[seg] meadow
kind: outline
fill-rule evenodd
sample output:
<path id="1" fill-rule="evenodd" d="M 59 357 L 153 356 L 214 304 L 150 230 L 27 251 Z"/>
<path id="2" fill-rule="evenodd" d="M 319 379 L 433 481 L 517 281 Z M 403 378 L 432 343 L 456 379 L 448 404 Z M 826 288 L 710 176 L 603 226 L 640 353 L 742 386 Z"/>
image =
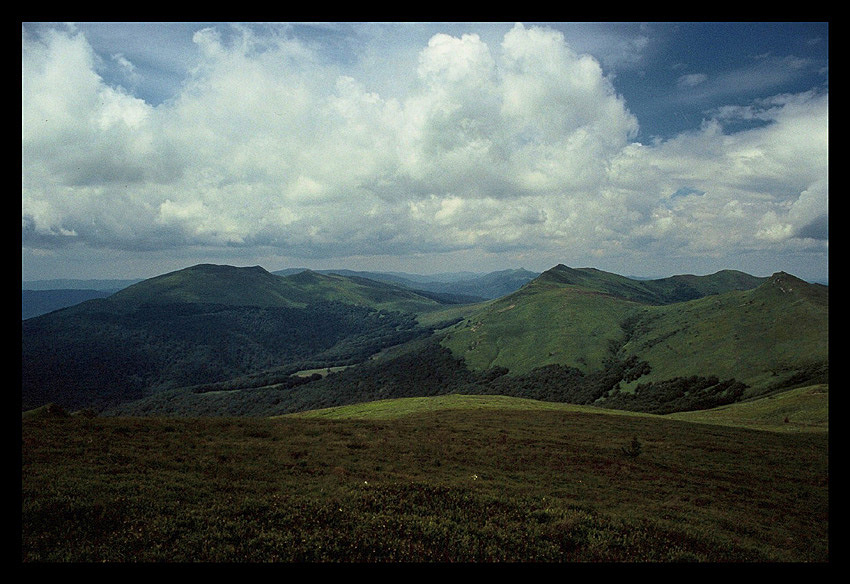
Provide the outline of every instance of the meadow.
<path id="1" fill-rule="evenodd" d="M 387 401 L 271 418 L 208 418 L 36 416 L 22 418 L 22 562 L 826 562 L 829 558 L 829 480 L 827 431 L 776 431 L 693 421 L 494 396 L 441 396 Z"/>

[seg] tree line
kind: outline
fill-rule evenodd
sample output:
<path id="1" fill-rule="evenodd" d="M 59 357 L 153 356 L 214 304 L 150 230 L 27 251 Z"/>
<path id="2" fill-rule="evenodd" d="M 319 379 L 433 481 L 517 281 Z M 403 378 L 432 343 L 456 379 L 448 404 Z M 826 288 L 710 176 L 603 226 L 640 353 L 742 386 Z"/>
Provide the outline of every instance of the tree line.
<path id="1" fill-rule="evenodd" d="M 734 380 L 722 381 L 713 376 L 680 378 L 662 382 L 640 384 L 632 393 L 621 389 L 622 384 L 631 382 L 650 371 L 649 364 L 634 357 L 620 360 L 610 359 L 603 370 L 587 373 L 572 367 L 556 364 L 544 366 L 522 375 L 511 375 L 505 367 L 496 367 L 483 371 L 470 371 L 463 359 L 455 356 L 436 339 L 431 339 L 417 349 L 391 359 L 365 363 L 341 371 L 277 386 L 258 388 L 243 387 L 237 391 L 219 393 L 201 398 L 191 392 L 176 390 L 114 409 L 112 414 L 135 415 L 174 414 L 189 415 L 266 416 L 386 399 L 442 395 L 453 393 L 478 394 L 495 394 L 549 401 L 655 413 L 666 413 L 713 407 L 738 400 L 747 386 Z"/>

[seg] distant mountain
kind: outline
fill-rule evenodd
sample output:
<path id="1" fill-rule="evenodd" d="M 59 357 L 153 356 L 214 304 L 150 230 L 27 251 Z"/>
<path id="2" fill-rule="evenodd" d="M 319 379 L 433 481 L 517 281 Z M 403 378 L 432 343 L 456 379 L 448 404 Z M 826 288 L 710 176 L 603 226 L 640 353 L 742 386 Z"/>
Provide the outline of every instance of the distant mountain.
<path id="1" fill-rule="evenodd" d="M 522 269 L 511 269 L 494 272 L 477 277 L 454 282 L 443 283 L 435 282 L 417 284 L 419 289 L 490 299 L 502 297 L 515 291 L 538 276 L 540 274 Z"/>
<path id="2" fill-rule="evenodd" d="M 34 317 L 96 298 L 105 298 L 118 290 L 57 289 L 39 290 L 31 290 L 23 289 L 22 294 L 22 320 Z"/>
<path id="3" fill-rule="evenodd" d="M 68 407 L 120 403 L 166 388 L 209 383 L 275 369 L 281 379 L 299 368 L 344 365 L 362 361 L 381 349 L 429 333 L 417 324 L 414 312 L 440 309 L 441 303 L 406 289 L 374 281 L 305 272 L 282 278 L 259 267 L 240 268 L 203 264 L 145 280 L 105 298 L 91 300 L 22 322 L 22 393 L 24 406 L 37 406 L 52 401 Z"/>
<path id="4" fill-rule="evenodd" d="M 407 285 L 412 284 L 436 282 L 437 283 L 449 283 L 476 279 L 487 274 L 466 271 L 441 273 L 425 275 L 402 272 L 362 271 L 340 268 L 342 269 L 314 270 L 320 273 L 327 274 L 332 273 L 347 276 L 358 276 L 379 281 L 383 281 Z M 308 270 L 308 268 L 289 268 L 271 272 L 278 275 L 289 275 Z"/>
<path id="5" fill-rule="evenodd" d="M 338 300 L 369 304 L 386 302 L 380 307 L 413 311 L 426 310 L 438 305 L 472 303 L 501 296 L 513 291 L 538 274 L 522 270 L 507 270 L 484 275 L 467 272 L 449 273 L 430 276 L 391 272 L 376 272 L 345 270 L 310 270 L 306 268 L 292 268 L 268 273 L 258 266 L 251 268 L 237 268 L 202 264 L 192 268 L 194 278 L 223 279 L 221 283 L 226 284 L 231 270 L 255 270 L 258 278 L 266 278 L 267 282 L 254 281 L 254 293 L 244 290 L 228 293 L 217 287 L 215 294 L 223 295 L 217 301 L 236 304 L 275 303 L 304 305 L 304 297 L 314 301 L 311 295 L 315 288 L 309 285 L 309 278 L 290 278 L 305 273 L 327 276 L 322 285 L 326 300 L 335 295 Z M 94 298 L 102 298 L 142 282 L 142 280 L 41 280 L 23 283 L 33 288 L 22 290 L 22 320 Z M 187 275 L 183 269 L 144 281 L 144 286 L 123 294 L 123 298 L 129 299 L 138 294 L 165 301 L 211 301 L 215 299 L 206 296 L 209 285 L 192 291 L 179 292 L 181 286 L 180 279 Z M 415 294 L 403 293 L 398 289 L 383 288 L 378 283 L 390 284 L 411 290 Z M 286 278 L 288 286 L 281 287 L 281 282 L 268 279 L 263 273 Z M 83 290 L 82 286 L 90 286 L 90 291 Z M 58 290 L 63 285 L 68 292 Z M 344 281 L 333 276 L 344 276 Z M 385 295 L 386 301 L 378 300 Z"/>
<path id="6" fill-rule="evenodd" d="M 709 295 L 753 288 L 768 280 L 736 271 L 724 270 L 708 276 L 680 275 L 654 280 L 638 280 L 592 268 L 570 268 L 561 264 L 541 274 L 536 283 L 538 285 L 553 284 L 563 286 L 573 286 L 607 294 L 624 299 L 650 304 L 667 304 L 691 300 Z"/>
<path id="7" fill-rule="evenodd" d="M 52 279 L 46 280 L 22 281 L 22 320 L 74 305 L 87 300 L 106 297 L 141 280 L 137 279 Z"/>
<path id="8" fill-rule="evenodd" d="M 412 312 L 432 310 L 441 306 L 440 302 L 398 286 L 372 280 L 321 273 L 309 270 L 298 271 L 285 276 L 273 274 L 258 266 L 240 268 L 223 265 L 202 264 L 146 280 L 116 293 L 112 299 L 116 302 L 136 305 L 144 303 L 198 302 L 242 306 L 275 306 L 302 307 L 318 301 L 336 301 L 382 309 Z"/>
<path id="9" fill-rule="evenodd" d="M 63 289 L 74 290 L 83 290 L 116 291 L 141 281 L 141 279 L 48 279 L 46 280 L 40 280 L 22 281 L 22 290 L 59 290 Z"/>
<path id="10" fill-rule="evenodd" d="M 115 306 L 134 307 L 146 304 L 198 303 L 244 306 L 293 306 L 301 303 L 293 299 L 282 278 L 271 274 L 259 266 L 239 268 L 225 265 L 201 264 L 141 281 L 118 292 L 110 299 Z"/>
<path id="11" fill-rule="evenodd" d="M 102 299 L 95 299 L 22 322 L 22 400 L 25 410 L 52 402 L 69 409 L 90 406 L 136 415 L 268 415 L 390 397 L 460 393 L 489 393 L 662 413 L 710 407 L 828 379 L 828 287 L 808 283 L 781 272 L 764 279 L 729 270 L 706 276 L 685 275 L 653 280 L 638 280 L 590 268 L 553 267 L 504 296 L 471 305 L 439 302 L 439 294 L 362 276 L 299 270 L 281 276 L 262 269 L 202 264 L 146 280 Z M 522 270 L 472 279 L 515 286 L 530 275 Z M 317 374 L 338 366 L 349 367 L 331 375 Z M 314 371 L 309 377 L 293 375 L 300 370 Z"/>
<path id="12" fill-rule="evenodd" d="M 478 274 L 467 272 L 450 273 L 427 276 L 393 272 L 376 272 L 345 270 L 320 270 L 321 274 L 335 274 L 351 277 L 360 277 L 399 285 L 420 292 L 427 292 L 435 294 L 444 301 L 467 303 L 493 299 L 509 294 L 540 274 L 523 269 L 510 269 L 490 273 Z M 306 270 L 302 267 L 272 272 L 279 275 L 290 275 Z"/>

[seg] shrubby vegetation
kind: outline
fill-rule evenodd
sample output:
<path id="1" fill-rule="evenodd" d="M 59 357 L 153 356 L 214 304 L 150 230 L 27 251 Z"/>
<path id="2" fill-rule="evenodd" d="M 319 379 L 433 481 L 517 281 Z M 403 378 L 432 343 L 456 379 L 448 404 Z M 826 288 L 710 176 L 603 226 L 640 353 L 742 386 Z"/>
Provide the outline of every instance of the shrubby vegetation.
<path id="1" fill-rule="evenodd" d="M 691 377 L 679 377 L 661 382 L 639 384 L 633 393 L 617 391 L 603 401 L 605 407 L 659 414 L 694 410 L 707 409 L 736 402 L 742 397 L 747 386 L 735 380 L 728 380 L 721 382 L 716 376 L 704 377 L 693 376 Z"/>
<path id="2" fill-rule="evenodd" d="M 739 400 L 746 386 L 734 380 L 722 382 L 715 377 L 679 378 L 661 383 L 640 384 L 633 393 L 621 391 L 620 385 L 631 382 L 649 372 L 649 365 L 633 357 L 623 360 L 609 359 L 604 370 L 588 373 L 564 365 L 548 365 L 522 375 L 511 375 L 505 367 L 495 367 L 482 372 L 470 371 L 462 359 L 456 357 L 434 338 L 419 342 L 416 348 L 390 359 L 371 361 L 326 376 L 296 377 L 285 375 L 261 377 L 254 383 L 218 384 L 161 392 L 148 398 L 107 410 L 108 414 L 138 415 L 270 416 L 384 399 L 442 395 L 454 393 L 480 395 L 494 394 L 548 401 L 654 413 L 667 413 L 709 408 Z"/>
<path id="3" fill-rule="evenodd" d="M 230 416 L 267 416 L 382 399 L 455 393 L 464 390 L 478 379 L 477 375 L 466 368 L 464 363 L 434 341 L 426 341 L 422 350 L 409 351 L 389 360 L 367 361 L 358 366 L 332 373 L 304 384 L 293 384 L 290 388 L 286 386 L 249 388 L 200 396 L 192 392 L 180 389 L 162 392 L 143 400 L 110 408 L 106 413 L 128 415 L 153 415 L 164 414 Z"/>
<path id="4" fill-rule="evenodd" d="M 480 392 L 486 392 L 551 401 L 578 404 L 594 404 L 609 392 L 615 390 L 620 382 L 626 382 L 636 378 L 648 371 L 648 365 L 633 357 L 626 360 L 609 359 L 604 369 L 595 372 L 585 373 L 576 368 L 555 364 L 537 368 L 526 374 L 517 376 L 504 375 L 490 382 L 481 384 Z"/>
<path id="5" fill-rule="evenodd" d="M 238 306 L 187 303 L 151 305 L 133 311 L 117 311 L 102 303 L 102 309 L 65 313 L 61 319 L 49 314 L 22 322 L 22 392 L 24 409 L 53 401 L 69 408 L 87 406 L 106 407 L 172 388 L 209 384 L 270 370 L 278 378 L 264 380 L 263 384 L 278 383 L 297 369 L 356 364 L 385 347 L 402 343 L 431 332 L 417 325 L 414 315 L 334 302 L 320 302 L 302 308 Z"/>
<path id="6" fill-rule="evenodd" d="M 528 409 L 518 405 L 501 408 L 447 409 L 384 420 L 275 419 L 59 417 L 32 418 L 22 421 L 22 472 L 21 557 L 23 562 L 428 562 L 825 562 L 829 560 L 829 440 L 826 432 L 783 434 L 654 418 Z M 641 443 L 639 456 L 630 441 Z"/>

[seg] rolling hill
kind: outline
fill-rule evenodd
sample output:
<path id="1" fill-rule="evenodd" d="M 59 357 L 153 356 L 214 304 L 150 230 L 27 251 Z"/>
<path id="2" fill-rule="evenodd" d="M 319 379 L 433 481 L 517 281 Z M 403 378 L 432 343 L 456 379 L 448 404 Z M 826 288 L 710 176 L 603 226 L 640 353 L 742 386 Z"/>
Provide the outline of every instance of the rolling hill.
<path id="1" fill-rule="evenodd" d="M 413 311 L 441 308 L 437 301 L 388 284 L 306 272 L 287 277 L 276 276 L 259 267 L 239 268 L 228 266 L 199 265 L 140 282 L 103 299 L 92 300 L 22 322 L 22 407 L 27 408 L 54 401 L 67 407 L 100 407 L 137 399 L 170 388 L 217 382 L 270 371 L 276 379 L 284 379 L 300 368 L 346 365 L 362 361 L 381 349 L 430 333 L 417 324 Z"/>
<path id="2" fill-rule="evenodd" d="M 407 288 L 422 294 L 436 294 L 438 298 L 463 303 L 469 303 L 484 300 L 491 300 L 513 292 L 540 274 L 523 269 L 502 270 L 484 274 L 457 273 L 428 276 L 422 276 L 413 274 L 389 272 L 373 272 L 339 269 L 337 270 L 319 270 L 320 274 L 334 274 L 352 278 L 365 278 L 369 280 L 388 283 Z M 308 270 L 302 269 L 289 269 L 272 273 L 288 276 Z"/>
<path id="3" fill-rule="evenodd" d="M 757 394 L 795 383 L 796 377 L 808 381 L 825 380 L 828 369 L 829 344 L 828 292 L 826 287 L 807 283 L 781 271 L 756 288 L 707 297 L 689 302 L 647 309 L 634 319 L 631 335 L 621 349 L 625 355 L 639 355 L 653 368 L 644 381 L 655 381 L 677 375 L 683 376 L 711 373 L 722 378 L 734 377 L 750 386 L 749 394 Z"/>
<path id="4" fill-rule="evenodd" d="M 280 307 L 303 307 L 316 302 L 340 302 L 380 309 L 414 312 L 426 311 L 441 307 L 440 302 L 401 287 L 362 278 L 351 278 L 307 270 L 287 276 L 275 275 L 258 266 L 241 268 L 219 265 L 201 264 L 146 280 L 117 292 L 110 300 L 116 304 L 131 305 L 177 303 L 206 303 L 237 306 Z"/>
<path id="5" fill-rule="evenodd" d="M 477 371 L 500 366 L 515 374 L 526 374 L 540 367 L 559 364 L 587 373 L 601 369 L 613 361 L 639 360 L 647 364 L 646 372 L 621 387 L 631 390 L 639 384 L 692 376 L 733 378 L 749 386 L 746 395 L 757 395 L 792 383 L 825 379 L 828 369 L 828 287 L 807 283 L 783 272 L 761 279 L 737 272 L 724 271 L 710 276 L 678 276 L 661 280 L 639 281 L 593 269 L 573 269 L 559 264 L 518 291 L 485 306 L 450 329 L 441 343 Z"/>
<path id="6" fill-rule="evenodd" d="M 496 394 L 657 413 L 703 409 L 828 380 L 828 287 L 806 283 L 783 272 L 764 279 L 729 270 L 706 276 L 677 276 L 656 280 L 637 280 L 593 269 L 556 266 L 504 297 L 470 305 L 445 304 L 408 288 L 357 276 L 300 271 L 282 277 L 261 268 L 199 265 L 141 282 L 112 295 L 24 322 L 23 405 L 33 407 L 52 401 L 81 407 L 94 403 L 115 413 L 172 413 L 208 415 L 273 415 L 379 399 L 460 393 Z M 292 380 L 298 370 L 322 371 L 337 366 L 350 366 L 336 373 Z"/>
<path id="7" fill-rule="evenodd" d="M 202 290 L 190 290 L 184 286 L 181 294 L 181 279 L 187 278 L 187 272 L 181 270 L 144 281 L 145 285 L 124 295 L 128 299 L 136 295 L 143 297 L 155 297 L 157 293 L 163 293 L 162 301 L 210 301 L 214 298 L 203 299 L 205 294 L 217 294 L 219 302 L 230 303 L 304 305 L 315 300 L 313 293 L 361 304 L 384 304 L 386 308 L 417 312 L 445 304 L 469 303 L 492 298 L 514 290 L 536 274 L 529 272 L 525 279 L 515 276 L 523 270 L 511 270 L 480 276 L 463 273 L 442 275 L 445 280 L 432 281 L 425 277 L 408 274 L 338 270 L 312 271 L 304 268 L 281 270 L 270 274 L 285 277 L 285 283 L 272 279 L 264 284 L 255 281 L 256 290 L 253 298 L 249 293 L 223 294 L 218 288 L 233 276 L 231 267 L 204 264 L 191 268 L 193 281 L 207 277 L 206 293 Z M 144 280 L 42 280 L 22 282 L 22 320 L 78 304 L 90 299 L 107 297 Z M 476 286 L 475 293 L 453 292 L 453 287 Z M 259 268 L 254 275 L 263 280 L 265 270 Z M 409 292 L 403 292 L 397 287 L 406 288 Z M 393 285 L 388 288 L 380 283 Z"/>

